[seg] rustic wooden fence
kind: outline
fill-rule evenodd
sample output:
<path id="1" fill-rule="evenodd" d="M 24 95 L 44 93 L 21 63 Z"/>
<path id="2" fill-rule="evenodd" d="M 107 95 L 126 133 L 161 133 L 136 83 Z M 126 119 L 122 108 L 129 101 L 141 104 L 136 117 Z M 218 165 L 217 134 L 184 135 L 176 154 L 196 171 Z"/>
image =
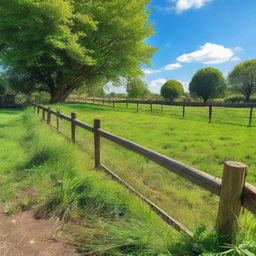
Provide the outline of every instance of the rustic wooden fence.
<path id="1" fill-rule="evenodd" d="M 71 113 L 71 117 L 54 110 L 36 104 L 32 104 L 37 113 L 42 115 L 42 120 L 46 120 L 47 124 L 51 125 L 52 115 L 56 117 L 56 128 L 59 132 L 59 120 L 62 119 L 70 122 L 70 137 L 72 142 L 76 144 L 76 127 L 82 128 L 94 134 L 94 148 L 95 168 L 104 170 L 120 183 L 129 189 L 130 191 L 138 196 L 145 202 L 167 223 L 176 229 L 189 235 L 193 234 L 187 228 L 178 221 L 174 219 L 152 202 L 146 198 L 123 180 L 101 162 L 101 138 L 104 138 L 125 148 L 143 156 L 172 172 L 188 180 L 198 186 L 220 197 L 219 204 L 216 228 L 222 242 L 229 243 L 234 243 L 239 227 L 239 217 L 242 207 L 245 208 L 255 215 L 256 213 L 256 187 L 245 182 L 247 171 L 247 165 L 237 162 L 225 162 L 222 180 L 194 168 L 186 165 L 154 151 L 123 138 L 110 133 L 102 129 L 100 119 L 95 119 L 93 127 L 78 120 L 75 113 Z"/>
<path id="2" fill-rule="evenodd" d="M 99 98 L 89 98 L 74 96 L 70 96 L 65 102 L 90 102 L 93 104 L 99 104 L 103 105 L 110 104 L 114 109 L 118 103 L 124 103 L 127 110 L 129 108 L 129 104 L 135 104 L 137 112 L 139 112 L 139 105 L 149 105 L 149 111 L 152 113 L 154 109 L 153 105 L 160 106 L 160 111 L 163 112 L 164 110 L 164 106 L 181 106 L 180 116 L 184 119 L 186 115 L 186 111 L 187 107 L 197 107 L 208 108 L 208 122 L 211 123 L 214 115 L 214 107 L 223 108 L 236 108 L 248 109 L 247 118 L 246 116 L 240 117 L 248 120 L 248 126 L 251 126 L 252 124 L 254 108 L 256 107 L 256 103 L 211 103 L 189 102 L 167 102 L 163 101 L 137 100 L 130 100 Z"/>

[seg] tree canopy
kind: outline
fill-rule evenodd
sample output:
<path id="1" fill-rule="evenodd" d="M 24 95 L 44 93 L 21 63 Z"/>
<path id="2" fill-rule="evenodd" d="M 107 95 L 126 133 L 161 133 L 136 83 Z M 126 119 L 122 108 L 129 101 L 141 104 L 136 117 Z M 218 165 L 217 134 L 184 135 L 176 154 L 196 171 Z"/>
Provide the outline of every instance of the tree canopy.
<path id="1" fill-rule="evenodd" d="M 115 0 L 107 1 L 93 0 L 51 0 L 1 0 L 0 11 L 0 64 L 20 74 L 32 77 L 38 90 L 50 92 L 51 96 L 51 102 L 63 101 L 73 90 L 78 88 L 82 85 L 92 86 L 95 82 L 104 84 L 109 81 L 116 81 L 121 77 L 131 76 L 136 77 L 142 74 L 140 67 L 144 63 L 149 64 L 155 48 L 145 44 L 143 40 L 153 34 L 152 26 L 148 21 L 149 11 L 145 8 L 150 0 L 131 1 Z"/>
<path id="2" fill-rule="evenodd" d="M 245 96 L 245 100 L 248 102 L 250 99 L 251 95 L 253 95 L 256 91 L 256 59 L 252 59 L 243 62 L 235 66 L 228 76 L 229 83 L 231 86 L 233 88 L 240 93 L 241 93 Z"/>
<path id="3" fill-rule="evenodd" d="M 162 97 L 164 97 L 164 99 L 172 101 L 177 98 L 177 97 L 182 95 L 184 92 L 183 86 L 179 81 L 175 80 L 169 80 L 161 87 L 161 91 L 160 92 Z"/>
<path id="4" fill-rule="evenodd" d="M 150 95 L 151 93 L 148 89 L 148 88 L 144 81 L 139 78 L 129 78 L 127 82 L 127 89 L 128 97 L 131 98 L 142 98 Z"/>
<path id="5" fill-rule="evenodd" d="M 194 94 L 203 99 L 204 103 L 205 102 L 211 98 L 212 99 L 216 97 L 221 96 L 224 92 L 226 85 L 224 77 L 221 71 L 215 68 L 209 67 L 205 68 L 203 68 L 197 71 L 194 75 L 189 85 L 189 90 L 191 94 Z"/>

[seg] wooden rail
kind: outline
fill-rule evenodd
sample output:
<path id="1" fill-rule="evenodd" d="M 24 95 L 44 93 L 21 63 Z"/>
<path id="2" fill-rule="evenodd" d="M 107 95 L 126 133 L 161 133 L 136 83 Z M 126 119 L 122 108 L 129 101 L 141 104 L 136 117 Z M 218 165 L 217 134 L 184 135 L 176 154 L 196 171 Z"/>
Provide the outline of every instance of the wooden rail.
<path id="1" fill-rule="evenodd" d="M 138 196 L 152 208 L 164 221 L 173 226 L 176 230 L 185 232 L 186 234 L 191 235 L 191 232 L 179 222 L 171 217 L 165 212 L 133 188 L 119 177 L 107 167 L 101 163 L 101 137 L 111 141 L 125 148 L 141 155 L 156 163 L 170 171 L 188 180 L 198 186 L 220 197 L 220 201 L 218 213 L 218 219 L 216 227 L 223 243 L 227 242 L 232 243 L 235 241 L 235 236 L 238 230 L 238 220 L 242 205 L 251 212 L 256 215 L 256 187 L 245 182 L 247 166 L 241 163 L 231 162 L 226 162 L 224 166 L 223 179 L 220 179 L 201 171 L 186 165 L 170 158 L 133 142 L 108 132 L 101 129 L 101 120 L 95 119 L 93 127 L 76 119 L 75 112 L 71 117 L 36 104 L 32 104 L 38 114 L 42 111 L 42 119 L 45 120 L 45 111 L 47 114 L 47 123 L 50 124 L 51 120 L 51 114 L 55 115 L 57 119 L 60 118 L 65 120 L 71 122 L 71 137 L 73 142 L 75 142 L 75 126 L 81 127 L 94 134 L 95 167 L 102 169 L 107 172 L 116 180 Z M 57 122 L 57 129 L 59 129 L 59 122 Z M 224 235 L 226 239 L 222 239 Z M 225 221 L 227 219 L 230 221 Z"/>
<path id="2" fill-rule="evenodd" d="M 111 103 L 112 107 L 115 107 L 116 103 L 122 103 L 126 104 L 126 109 L 128 108 L 128 104 L 136 104 L 136 111 L 139 112 L 139 106 L 140 104 L 145 105 L 149 105 L 149 110 L 152 114 L 153 112 L 153 105 L 160 105 L 161 107 L 161 112 L 163 112 L 163 107 L 164 105 L 169 106 L 178 106 L 182 107 L 181 116 L 184 120 L 185 117 L 186 107 L 201 107 L 208 108 L 208 122 L 211 124 L 214 111 L 213 112 L 213 107 L 232 108 L 247 108 L 248 110 L 248 127 L 252 125 L 253 115 L 253 111 L 256 106 L 256 103 L 211 103 L 189 102 L 174 102 L 158 101 L 142 100 L 110 99 L 102 98 L 104 99 L 96 98 L 89 98 L 70 96 L 67 100 L 67 102 L 92 102 L 93 104 L 98 103 L 105 105 L 105 103 Z M 243 118 L 247 118 L 247 117 L 243 117 Z"/>

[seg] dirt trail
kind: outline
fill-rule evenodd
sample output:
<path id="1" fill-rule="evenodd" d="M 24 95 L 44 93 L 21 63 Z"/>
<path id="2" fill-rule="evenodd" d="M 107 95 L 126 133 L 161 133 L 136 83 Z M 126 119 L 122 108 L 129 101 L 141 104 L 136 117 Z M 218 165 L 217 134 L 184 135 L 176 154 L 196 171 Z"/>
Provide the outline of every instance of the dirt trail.
<path id="1" fill-rule="evenodd" d="M 28 211 L 20 213 L 14 216 L 6 216 L 3 212 L 3 206 L 0 205 L 0 255 L 3 256 L 80 256 L 75 253 L 74 249 L 66 244 L 62 240 L 56 239 L 55 235 L 58 229 L 58 224 L 48 220 L 36 220 L 33 216 L 33 211 Z"/>

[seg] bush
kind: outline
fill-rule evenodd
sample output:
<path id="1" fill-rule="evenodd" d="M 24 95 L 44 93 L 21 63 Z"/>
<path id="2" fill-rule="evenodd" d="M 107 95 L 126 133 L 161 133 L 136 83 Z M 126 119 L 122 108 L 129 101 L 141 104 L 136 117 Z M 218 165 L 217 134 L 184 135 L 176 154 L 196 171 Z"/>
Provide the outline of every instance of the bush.
<path id="1" fill-rule="evenodd" d="M 182 85 L 179 81 L 175 80 L 168 80 L 161 88 L 161 95 L 165 98 L 163 99 L 172 101 L 183 94 L 184 92 L 183 86 Z"/>
<path id="2" fill-rule="evenodd" d="M 207 100 L 215 98 L 222 95 L 224 92 L 226 85 L 222 72 L 215 68 L 207 67 L 209 68 L 203 68 L 197 71 L 193 77 L 189 85 L 189 90 L 191 94 L 195 94 L 199 97 L 203 99 L 204 102 L 208 101 Z"/>

